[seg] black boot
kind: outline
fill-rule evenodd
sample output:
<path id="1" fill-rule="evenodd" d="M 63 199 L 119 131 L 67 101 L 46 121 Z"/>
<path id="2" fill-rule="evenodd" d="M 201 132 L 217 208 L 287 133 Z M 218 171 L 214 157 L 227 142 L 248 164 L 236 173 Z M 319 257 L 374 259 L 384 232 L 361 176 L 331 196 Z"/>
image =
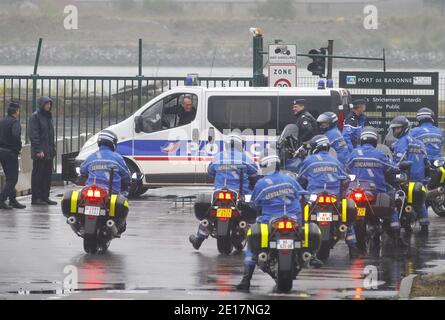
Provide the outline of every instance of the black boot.
<path id="1" fill-rule="evenodd" d="M 396 229 L 398 230 L 393 230 L 393 237 L 394 247 L 397 248 L 404 248 L 408 247 L 408 245 L 405 240 L 401 237 L 400 230 L 401 229 Z"/>
<path id="2" fill-rule="evenodd" d="M 18 209 L 22 209 L 26 208 L 26 205 L 24 205 L 20 203 L 14 198 L 13 198 L 9 200 L 9 205 L 14 208 Z"/>
<path id="3" fill-rule="evenodd" d="M 240 291 L 249 292 L 250 288 L 250 282 L 252 278 L 255 268 L 255 264 L 244 265 L 244 270 L 243 277 L 241 281 L 236 287 L 236 289 Z"/>
<path id="4" fill-rule="evenodd" d="M 320 268 L 324 265 L 322 261 L 318 259 L 315 255 L 313 255 L 310 260 L 309 263 L 309 265 L 313 267 L 318 269 L 319 268 Z"/>
<path id="5" fill-rule="evenodd" d="M 190 235 L 189 240 L 195 249 L 198 250 L 205 239 L 206 238 L 195 236 L 197 235 Z"/>
<path id="6" fill-rule="evenodd" d="M 12 207 L 7 204 L 3 201 L 0 201 L 0 209 L 8 210 L 12 210 Z"/>
<path id="7" fill-rule="evenodd" d="M 421 229 L 419 233 L 420 236 L 428 236 L 429 230 L 429 226 L 427 225 L 421 225 Z"/>

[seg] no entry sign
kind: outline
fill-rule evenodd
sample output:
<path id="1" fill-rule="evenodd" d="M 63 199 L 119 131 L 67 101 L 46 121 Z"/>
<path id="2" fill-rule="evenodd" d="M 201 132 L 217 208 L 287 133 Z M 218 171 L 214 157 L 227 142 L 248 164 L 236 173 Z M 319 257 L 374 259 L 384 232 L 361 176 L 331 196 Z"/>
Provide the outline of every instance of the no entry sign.
<path id="1" fill-rule="evenodd" d="M 269 65 L 269 87 L 296 87 L 296 78 L 297 70 L 296 65 Z"/>

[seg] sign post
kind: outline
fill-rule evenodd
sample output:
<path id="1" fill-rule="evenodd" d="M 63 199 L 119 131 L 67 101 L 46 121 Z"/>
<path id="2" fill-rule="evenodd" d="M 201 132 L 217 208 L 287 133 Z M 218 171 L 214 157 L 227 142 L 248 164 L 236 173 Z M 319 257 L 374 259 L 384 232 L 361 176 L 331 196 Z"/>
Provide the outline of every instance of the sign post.
<path id="1" fill-rule="evenodd" d="M 297 86 L 297 68 L 296 64 L 297 60 L 297 46 L 294 44 L 283 44 L 273 44 L 269 45 L 269 87 L 293 87 Z"/>

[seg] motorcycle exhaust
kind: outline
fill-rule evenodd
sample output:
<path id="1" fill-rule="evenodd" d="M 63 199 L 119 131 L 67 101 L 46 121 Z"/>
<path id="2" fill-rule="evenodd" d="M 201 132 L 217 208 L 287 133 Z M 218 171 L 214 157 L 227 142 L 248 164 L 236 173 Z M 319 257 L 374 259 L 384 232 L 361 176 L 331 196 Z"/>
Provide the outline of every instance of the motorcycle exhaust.
<path id="1" fill-rule="evenodd" d="M 203 227 L 206 228 L 209 226 L 209 221 L 206 219 L 205 219 L 200 222 Z"/>
<path id="2" fill-rule="evenodd" d="M 430 199 L 440 195 L 444 193 L 445 193 L 445 189 L 442 187 L 438 187 L 438 188 L 431 190 L 427 193 L 427 199 Z"/>
<path id="3" fill-rule="evenodd" d="M 411 205 L 407 205 L 405 208 L 405 212 L 408 213 L 412 213 L 413 211 L 413 207 Z"/>
<path id="4" fill-rule="evenodd" d="M 312 257 L 312 254 L 309 252 L 304 252 L 302 255 L 302 259 L 304 262 L 308 262 Z"/>
<path id="5" fill-rule="evenodd" d="M 245 221 L 241 221 L 239 222 L 239 226 L 241 229 L 245 229 L 247 227 L 247 223 Z"/>
<path id="6" fill-rule="evenodd" d="M 67 223 L 71 225 L 77 224 L 76 223 L 77 221 L 75 217 L 73 216 L 69 216 L 71 217 L 67 218 Z"/>
<path id="7" fill-rule="evenodd" d="M 344 233 L 347 231 L 347 226 L 345 224 L 341 224 L 343 225 L 340 225 L 339 230 L 339 232 Z"/>
<path id="8" fill-rule="evenodd" d="M 110 219 L 111 220 L 107 220 L 106 225 L 109 229 L 110 230 L 113 237 L 117 235 L 118 231 L 116 225 L 114 221 Z"/>
<path id="9" fill-rule="evenodd" d="M 259 262 L 266 262 L 268 260 L 268 256 L 267 253 L 263 252 L 259 254 L 258 257 Z"/>

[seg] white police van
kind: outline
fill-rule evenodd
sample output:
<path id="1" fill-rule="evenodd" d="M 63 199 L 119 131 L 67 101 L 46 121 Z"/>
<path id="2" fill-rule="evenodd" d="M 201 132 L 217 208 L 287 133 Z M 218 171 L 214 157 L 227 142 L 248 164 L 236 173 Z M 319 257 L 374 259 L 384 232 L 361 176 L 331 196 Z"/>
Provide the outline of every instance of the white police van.
<path id="1" fill-rule="evenodd" d="M 335 88 L 274 88 L 232 87 L 210 88 L 195 86 L 176 87 L 157 96 L 124 121 L 107 128 L 116 133 L 119 139 L 117 151 L 123 155 L 131 171 L 141 173 L 146 176 L 141 185 L 132 189 L 133 195 L 142 194 L 150 186 L 154 187 L 172 185 L 205 185 L 213 182 L 207 175 L 207 167 L 215 153 L 222 149 L 224 134 L 233 129 L 240 129 L 246 139 L 246 150 L 253 158 L 257 157 L 268 143 L 275 140 L 287 124 L 295 122 L 291 106 L 294 99 L 306 98 L 306 109 L 316 117 L 323 112 L 332 111 L 338 114 L 341 124 L 345 112 L 350 110 L 351 96 L 348 90 Z M 77 165 L 93 152 L 97 150 L 97 134 L 85 143 L 74 161 L 65 155 L 63 163 L 63 178 L 70 181 L 70 173 L 74 172 L 73 166 Z M 185 97 L 190 97 L 196 115 L 187 123 L 179 125 L 179 115 L 165 112 L 176 106 L 180 107 Z"/>

